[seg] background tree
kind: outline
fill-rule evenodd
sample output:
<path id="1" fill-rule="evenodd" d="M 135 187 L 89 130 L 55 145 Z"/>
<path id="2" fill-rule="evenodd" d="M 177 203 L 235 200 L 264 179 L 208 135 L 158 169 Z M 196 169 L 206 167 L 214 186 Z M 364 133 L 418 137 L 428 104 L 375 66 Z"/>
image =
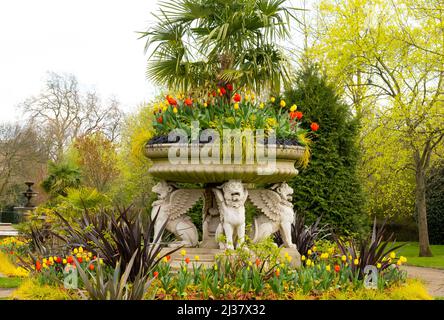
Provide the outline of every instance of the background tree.
<path id="1" fill-rule="evenodd" d="M 233 82 L 255 88 L 259 93 L 264 87 L 279 92 L 283 82 L 288 82 L 290 65 L 284 55 L 283 48 L 275 43 L 290 36 L 290 20 L 294 18 L 294 8 L 285 6 L 285 0 L 244 0 L 232 1 L 210 0 L 163 1 L 156 25 L 141 35 L 147 38 L 146 49 L 152 49 L 147 74 L 157 84 L 184 91 L 201 87 L 212 86 L 219 82 Z"/>
<path id="2" fill-rule="evenodd" d="M 311 160 L 308 167 L 300 170 L 300 174 L 290 182 L 294 190 L 295 207 L 298 213 L 302 213 L 307 217 L 309 222 L 314 222 L 319 216 L 323 216 L 322 221 L 331 225 L 336 231 L 343 234 L 358 233 L 364 232 L 368 221 L 364 212 L 364 199 L 357 173 L 357 167 L 359 155 L 357 144 L 359 133 L 358 121 L 352 114 L 349 107 L 344 103 L 313 66 L 305 66 L 297 79 L 295 88 L 285 93 L 286 99 L 290 104 L 296 103 L 299 111 L 303 112 L 302 122 L 304 127 L 309 127 L 312 121 L 316 122 L 320 125 L 319 134 L 315 133 L 311 147 Z"/>
<path id="3" fill-rule="evenodd" d="M 44 173 L 48 156 L 45 147 L 33 126 L 22 125 L 10 123 L 0 124 L 0 210 L 7 206 L 12 206 L 20 204 L 25 181 L 37 181 Z"/>
<path id="4" fill-rule="evenodd" d="M 414 177 L 415 205 L 417 214 L 420 248 L 419 256 L 430 256 L 427 221 L 426 194 L 426 174 L 431 164 L 435 160 L 436 150 L 444 140 L 444 115 L 443 111 L 444 59 L 443 12 L 438 3 L 425 1 L 414 2 L 401 0 L 389 2 L 358 0 L 350 0 L 339 3 L 330 1 L 322 1 L 320 6 L 318 23 L 315 27 L 318 36 L 311 52 L 328 70 L 337 76 L 332 77 L 338 85 L 358 94 L 359 99 L 352 99 L 358 116 L 366 116 L 363 122 L 365 128 L 371 128 L 376 120 L 377 126 L 382 126 L 386 132 L 397 131 L 397 144 L 410 152 L 408 160 L 400 168 L 411 171 L 410 177 Z M 386 144 L 384 148 L 392 148 L 395 146 Z M 384 196 L 380 193 L 372 196 L 379 197 Z"/>
<path id="5" fill-rule="evenodd" d="M 427 181 L 427 192 L 426 196 L 428 212 L 428 221 L 430 236 L 430 242 L 433 244 L 444 244 L 444 160 L 443 160 L 431 169 Z"/>
<path id="6" fill-rule="evenodd" d="M 119 173 L 117 166 L 117 160 L 116 145 L 101 132 L 96 132 L 78 137 L 75 141 L 73 146 L 76 152 L 76 161 L 81 172 L 83 185 L 96 189 L 100 192 L 104 192 L 108 191 Z"/>
<path id="7" fill-rule="evenodd" d="M 55 161 L 59 160 L 63 157 L 63 153 L 72 140 L 82 135 L 99 131 L 103 132 L 110 140 L 114 140 L 118 137 L 119 133 L 122 114 L 120 110 L 118 101 L 113 99 L 107 104 L 102 104 L 98 95 L 94 91 L 86 92 L 82 92 L 77 80 L 74 75 L 59 75 L 55 73 L 50 73 L 47 80 L 45 87 L 39 95 L 27 99 L 21 106 L 25 115 L 32 119 L 34 125 L 38 126 L 46 136 L 46 140 L 49 146 L 51 158 Z"/>

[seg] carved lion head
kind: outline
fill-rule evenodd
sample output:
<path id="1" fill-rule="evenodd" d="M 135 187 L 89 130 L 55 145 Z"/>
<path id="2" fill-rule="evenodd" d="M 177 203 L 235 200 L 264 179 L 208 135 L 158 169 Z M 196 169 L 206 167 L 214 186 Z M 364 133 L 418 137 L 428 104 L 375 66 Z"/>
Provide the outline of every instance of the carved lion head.
<path id="1" fill-rule="evenodd" d="M 152 192 L 156 193 L 158 195 L 158 199 L 161 200 L 165 199 L 168 195 L 176 189 L 174 185 L 166 182 L 167 181 L 161 181 L 155 185 L 152 189 Z"/>
<path id="2" fill-rule="evenodd" d="M 286 182 L 282 182 L 284 183 L 276 184 L 270 188 L 276 191 L 281 197 L 283 200 L 292 201 L 292 196 L 294 191 Z"/>
<path id="3" fill-rule="evenodd" d="M 243 205 L 246 197 L 245 196 L 246 190 L 241 181 L 235 180 L 229 180 L 229 181 L 225 183 L 221 186 L 223 193 L 225 201 L 228 205 L 237 208 Z"/>

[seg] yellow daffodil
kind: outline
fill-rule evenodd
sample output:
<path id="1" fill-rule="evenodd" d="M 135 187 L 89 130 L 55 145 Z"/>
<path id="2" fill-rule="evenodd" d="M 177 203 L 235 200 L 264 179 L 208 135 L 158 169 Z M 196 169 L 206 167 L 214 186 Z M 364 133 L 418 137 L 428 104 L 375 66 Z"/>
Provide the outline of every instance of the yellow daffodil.
<path id="1" fill-rule="evenodd" d="M 381 263 L 377 263 L 376 267 L 379 269 L 381 268 Z"/>
<path id="2" fill-rule="evenodd" d="M 77 253 L 76 256 L 78 258 L 80 258 L 82 255 L 79 253 Z"/>
<path id="3" fill-rule="evenodd" d="M 234 105 L 234 109 L 237 110 L 239 109 L 239 103 L 235 103 Z"/>
<path id="4" fill-rule="evenodd" d="M 207 107 L 208 105 L 205 101 L 203 104 L 204 107 Z"/>
<path id="5" fill-rule="evenodd" d="M 163 257 L 162 261 L 166 263 L 168 262 L 168 261 L 167 257 Z"/>
<path id="6" fill-rule="evenodd" d="M 359 263 L 359 259 L 354 259 L 354 265 L 358 265 Z"/>
<path id="7" fill-rule="evenodd" d="M 311 259 L 307 259 L 306 261 L 306 265 L 309 266 L 313 265 L 312 264 L 312 260 Z"/>
<path id="8" fill-rule="evenodd" d="M 184 256 L 186 255 L 186 250 L 184 249 L 183 248 L 180 252 L 181 255 Z"/>
<path id="9" fill-rule="evenodd" d="M 330 265 L 327 265 L 326 267 L 326 271 L 330 272 L 331 268 Z"/>
<path id="10" fill-rule="evenodd" d="M 306 259 L 305 255 L 302 255 L 301 260 L 303 261 L 307 260 Z"/>
<path id="11" fill-rule="evenodd" d="M 265 104 L 264 103 L 260 103 L 259 108 L 262 109 L 264 108 Z"/>
<path id="12" fill-rule="evenodd" d="M 393 250 L 390 254 L 390 258 L 393 259 L 397 258 L 396 257 L 396 254 Z"/>
<path id="13" fill-rule="evenodd" d="M 199 261 L 200 259 L 201 258 L 197 255 L 194 256 L 196 257 L 194 257 L 196 261 Z"/>
<path id="14" fill-rule="evenodd" d="M 397 265 L 400 266 L 402 265 L 402 261 L 400 259 L 397 261 Z"/>
<path id="15" fill-rule="evenodd" d="M 48 260 L 45 258 L 41 261 L 45 264 L 46 264 Z"/>
<path id="16" fill-rule="evenodd" d="M 294 104 L 290 107 L 290 111 L 293 112 L 297 110 L 297 108 L 296 104 Z"/>
<path id="17" fill-rule="evenodd" d="M 66 258 L 65 260 L 64 258 L 62 262 L 64 263 L 62 264 L 64 264 L 68 263 L 67 262 Z"/>
<path id="18" fill-rule="evenodd" d="M 78 249 L 76 247 L 73 251 L 74 254 L 77 254 L 78 253 Z"/>
<path id="19" fill-rule="evenodd" d="M 102 266 L 104 263 L 103 259 L 100 259 L 99 262 Z"/>
<path id="20" fill-rule="evenodd" d="M 83 253 L 84 250 L 83 247 L 79 247 L 78 251 L 81 253 Z"/>
<path id="21" fill-rule="evenodd" d="M 168 107 L 166 106 L 165 105 L 162 109 L 163 112 L 167 111 Z"/>
<path id="22" fill-rule="evenodd" d="M 273 104 L 275 101 L 275 97 L 271 97 L 270 100 Z"/>
<path id="23" fill-rule="evenodd" d="M 175 113 L 175 115 L 178 111 L 178 110 L 175 106 L 173 109 L 173 113 Z"/>
<path id="24" fill-rule="evenodd" d="M 285 100 L 281 100 L 280 102 L 280 106 L 283 107 L 287 106 L 286 105 L 286 104 Z"/>
<path id="25" fill-rule="evenodd" d="M 53 257 L 50 257 L 49 260 L 50 263 L 54 262 L 54 261 Z"/>
<path id="26" fill-rule="evenodd" d="M 407 258 L 403 256 L 400 256 L 400 259 L 402 263 L 406 263 L 407 262 Z"/>
<path id="27" fill-rule="evenodd" d="M 92 258 L 90 257 L 92 257 L 92 252 L 88 252 L 88 257 Z"/>
<path id="28" fill-rule="evenodd" d="M 217 264 L 215 264 L 213 268 L 215 268 L 213 269 L 217 271 L 218 269 L 218 268 Z"/>
<path id="29" fill-rule="evenodd" d="M 341 258 L 342 262 L 345 262 L 347 259 L 348 258 L 344 255 L 343 254 Z"/>
<path id="30" fill-rule="evenodd" d="M 310 248 L 307 252 L 308 255 L 311 255 L 312 254 L 312 250 Z"/>
<path id="31" fill-rule="evenodd" d="M 312 249 L 313 252 L 316 252 L 317 251 L 317 247 L 315 246 L 313 246 Z"/>

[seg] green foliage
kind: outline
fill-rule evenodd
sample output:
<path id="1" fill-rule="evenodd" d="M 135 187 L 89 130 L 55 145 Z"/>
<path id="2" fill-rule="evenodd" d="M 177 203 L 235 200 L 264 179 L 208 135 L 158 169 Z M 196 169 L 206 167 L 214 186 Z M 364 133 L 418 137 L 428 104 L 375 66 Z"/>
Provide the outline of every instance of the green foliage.
<path id="1" fill-rule="evenodd" d="M 149 274 L 143 274 L 143 270 L 141 268 L 138 273 L 130 285 L 129 280 L 130 274 L 137 254 L 137 250 L 131 258 L 125 269 L 124 273 L 121 275 L 121 263 L 118 262 L 112 274 L 108 274 L 102 266 L 98 264 L 95 274 L 91 275 L 88 271 L 84 271 L 76 259 L 75 262 L 86 291 L 89 295 L 83 297 L 84 299 L 97 300 L 142 300 L 147 293 L 153 279 L 149 279 Z"/>
<path id="2" fill-rule="evenodd" d="M 296 103 L 303 114 L 302 123 L 307 126 L 312 120 L 320 124 L 319 134 L 313 134 L 311 149 L 312 155 L 309 166 L 301 171 L 290 183 L 294 190 L 293 198 L 296 210 L 307 218 L 308 222 L 312 222 L 322 215 L 324 223 L 328 223 L 332 228 L 341 233 L 364 232 L 368 221 L 363 213 L 364 199 L 357 173 L 357 165 L 359 154 L 357 146 L 358 130 L 358 120 L 353 117 L 348 106 L 342 102 L 331 86 L 327 84 L 326 79 L 320 76 L 316 68 L 311 65 L 300 71 L 295 88 L 286 92 L 286 99 L 291 104 Z"/>
<path id="3" fill-rule="evenodd" d="M 0 288 L 15 288 L 19 286 L 23 280 L 22 278 L 14 277 L 11 277 L 7 278 L 0 278 Z"/>
<path id="4" fill-rule="evenodd" d="M 53 197 L 60 196 L 67 196 L 67 188 L 75 188 L 80 186 L 81 182 L 81 172 L 78 166 L 73 163 L 69 161 L 63 161 L 59 163 L 51 162 L 48 165 L 48 176 L 43 180 L 42 185 L 45 191 L 49 193 Z"/>
<path id="5" fill-rule="evenodd" d="M 255 86 L 257 90 L 265 88 L 272 89 L 278 92 L 282 83 L 288 82 L 289 64 L 282 53 L 283 49 L 276 44 L 276 40 L 289 38 L 290 32 L 290 22 L 294 16 L 294 8 L 285 6 L 285 0 L 239 0 L 234 2 L 207 0 L 162 1 L 155 26 L 142 33 L 140 37 L 147 37 L 146 49 L 153 48 L 147 70 L 147 75 L 156 83 L 180 90 L 196 89 L 221 80 L 228 82 L 237 82 L 242 85 Z"/>
<path id="6" fill-rule="evenodd" d="M 161 239 L 164 230 L 164 226 L 159 230 L 159 234 L 154 238 L 154 230 L 155 220 L 144 221 L 140 211 L 134 210 L 130 207 L 124 208 L 117 207 L 103 210 L 98 214 L 92 215 L 85 209 L 76 224 L 72 224 L 61 215 L 56 213 L 63 224 L 64 230 L 67 235 L 63 240 L 67 246 L 73 245 L 82 246 L 93 252 L 98 256 L 104 258 L 104 262 L 111 267 L 114 268 L 120 260 L 121 266 L 126 268 L 132 259 L 135 252 L 135 264 L 130 273 L 130 279 L 134 280 L 141 271 L 144 274 L 148 273 L 159 261 L 158 255 L 164 246 L 163 244 L 156 245 Z M 167 254 L 175 251 L 173 250 Z"/>
<path id="7" fill-rule="evenodd" d="M 444 161 L 441 161 L 441 163 L 431 170 L 427 182 L 427 191 L 426 195 L 427 199 L 427 218 L 430 242 L 432 244 L 444 244 Z"/>

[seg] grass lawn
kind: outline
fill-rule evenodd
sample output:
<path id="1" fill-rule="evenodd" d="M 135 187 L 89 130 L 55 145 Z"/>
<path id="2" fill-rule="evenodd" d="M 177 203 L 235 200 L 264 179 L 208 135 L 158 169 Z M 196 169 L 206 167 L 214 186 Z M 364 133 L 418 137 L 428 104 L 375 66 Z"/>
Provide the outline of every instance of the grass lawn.
<path id="1" fill-rule="evenodd" d="M 408 260 L 406 264 L 408 265 L 444 269 L 444 245 L 431 245 L 431 249 L 434 256 L 432 257 L 418 257 L 419 251 L 419 247 L 418 242 L 406 242 L 404 246 L 397 251 L 398 254 L 405 256 Z"/>
<path id="2" fill-rule="evenodd" d="M 21 278 L 11 277 L 7 277 L 5 278 L 0 278 L 0 288 L 15 288 L 19 286 L 21 284 L 22 280 Z"/>

